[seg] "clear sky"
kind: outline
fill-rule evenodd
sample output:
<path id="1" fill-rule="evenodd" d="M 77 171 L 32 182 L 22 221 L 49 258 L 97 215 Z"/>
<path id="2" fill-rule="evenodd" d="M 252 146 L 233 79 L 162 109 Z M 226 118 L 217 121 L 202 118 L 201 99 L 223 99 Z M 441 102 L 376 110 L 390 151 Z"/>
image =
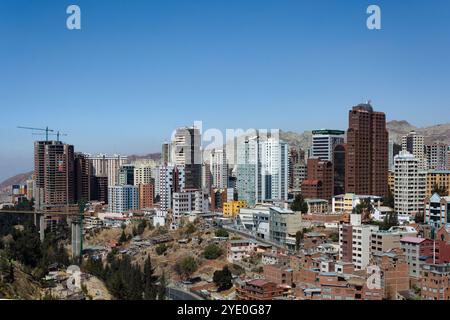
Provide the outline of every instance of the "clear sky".
<path id="1" fill-rule="evenodd" d="M 0 180 L 32 168 L 33 138 L 30 132 L 16 129 L 17 125 L 41 127 L 48 126 L 68 133 L 64 140 L 75 145 L 76 151 L 131 154 L 143 154 L 160 151 L 161 142 L 170 137 L 173 128 L 202 120 L 205 128 L 277 128 L 300 132 L 317 128 L 346 129 L 347 113 L 352 105 L 371 99 L 376 110 L 385 111 L 389 120 L 405 119 L 420 127 L 450 121 L 450 2 L 446 0 L 371 1 L 355 0 L 292 0 L 145 0 L 71 0 L 0 0 Z M 372 31 L 366 28 L 366 10 L 369 4 L 378 4 L 382 11 L 382 30 Z M 70 31 L 66 27 L 66 7 L 75 3 L 81 7 L 81 30 Z"/>

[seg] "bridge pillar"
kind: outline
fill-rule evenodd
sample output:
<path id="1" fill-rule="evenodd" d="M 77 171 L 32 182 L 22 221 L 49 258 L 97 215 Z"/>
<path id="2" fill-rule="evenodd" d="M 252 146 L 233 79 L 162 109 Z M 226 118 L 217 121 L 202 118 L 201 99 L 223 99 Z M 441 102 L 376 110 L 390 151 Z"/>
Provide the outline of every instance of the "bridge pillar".
<path id="1" fill-rule="evenodd" d="M 40 212 L 35 211 L 34 214 L 34 224 L 38 231 L 40 236 L 40 241 L 42 242 L 44 241 L 45 233 L 45 220 L 44 215 Z"/>
<path id="2" fill-rule="evenodd" d="M 82 253 L 82 242 L 83 232 L 82 219 L 78 217 L 72 219 L 70 223 L 71 227 L 71 235 L 72 253 L 72 257 L 74 260 L 81 257 Z"/>
<path id="3" fill-rule="evenodd" d="M 45 233 L 45 218 L 43 214 L 41 214 L 39 218 L 39 225 L 40 241 L 42 242 L 44 241 Z"/>

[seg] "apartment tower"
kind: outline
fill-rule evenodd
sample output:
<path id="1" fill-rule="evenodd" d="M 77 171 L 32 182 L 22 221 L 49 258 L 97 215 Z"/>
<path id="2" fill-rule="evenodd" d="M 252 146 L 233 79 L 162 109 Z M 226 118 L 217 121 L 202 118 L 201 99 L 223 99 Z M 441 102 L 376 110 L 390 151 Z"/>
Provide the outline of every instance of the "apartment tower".
<path id="1" fill-rule="evenodd" d="M 345 175 L 345 191 L 349 193 L 384 196 L 388 196 L 388 132 L 386 128 L 386 117 L 384 113 L 374 111 L 371 105 L 368 103 L 358 105 L 352 108 L 349 113 L 349 127 L 347 133 L 346 164 Z"/>

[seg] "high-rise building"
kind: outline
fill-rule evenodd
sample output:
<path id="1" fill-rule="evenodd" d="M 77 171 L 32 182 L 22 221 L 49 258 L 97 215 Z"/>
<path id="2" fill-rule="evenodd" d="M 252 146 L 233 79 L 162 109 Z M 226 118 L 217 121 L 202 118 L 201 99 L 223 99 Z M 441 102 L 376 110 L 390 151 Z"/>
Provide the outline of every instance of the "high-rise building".
<path id="1" fill-rule="evenodd" d="M 79 203 L 82 202 L 86 202 L 90 201 L 91 189 L 91 168 L 89 164 L 88 155 L 81 153 L 75 153 L 75 201 Z"/>
<path id="2" fill-rule="evenodd" d="M 213 188 L 215 189 L 211 189 L 210 196 L 210 207 L 211 211 L 222 211 L 224 203 L 226 203 L 229 201 L 233 201 L 234 199 L 234 189 L 232 188 L 221 189 Z"/>
<path id="3" fill-rule="evenodd" d="M 301 191 L 301 184 L 306 177 L 306 173 L 305 152 L 301 148 L 297 147 L 290 147 L 288 157 L 288 188 L 289 192 L 298 193 Z"/>
<path id="4" fill-rule="evenodd" d="M 427 166 L 427 162 L 426 160 L 425 153 L 424 136 L 418 134 L 414 131 L 412 131 L 406 135 L 402 137 L 402 150 L 410 153 L 416 158 L 419 163 L 419 170 L 426 170 Z"/>
<path id="5" fill-rule="evenodd" d="M 389 171 L 394 171 L 394 157 L 400 153 L 401 150 L 402 152 L 402 146 L 394 142 L 393 140 L 389 139 L 388 146 L 388 165 Z M 424 160 L 425 165 L 426 164 L 426 160 Z"/>
<path id="6" fill-rule="evenodd" d="M 124 164 L 120 166 L 118 174 L 118 184 L 121 185 L 134 185 L 134 170 L 135 168 L 133 164 Z"/>
<path id="7" fill-rule="evenodd" d="M 429 170 L 445 170 L 447 165 L 447 156 L 448 146 L 444 144 L 440 143 L 433 143 L 435 144 L 426 145 L 426 155 L 428 167 Z"/>
<path id="8" fill-rule="evenodd" d="M 420 169 L 420 161 L 407 151 L 402 151 L 399 155 L 395 156 L 394 190 L 395 210 L 399 215 L 414 215 L 423 211 L 426 189 L 426 172 Z"/>
<path id="9" fill-rule="evenodd" d="M 52 143 L 52 141 L 36 141 L 34 144 L 34 176 L 35 184 L 36 188 L 44 188 L 45 180 L 45 146 Z"/>
<path id="10" fill-rule="evenodd" d="M 204 193 L 200 190 L 187 190 L 180 192 L 175 192 L 173 195 L 173 215 L 174 223 L 178 226 L 179 220 L 183 214 L 195 212 L 201 213 L 205 213 L 209 211 L 208 204 L 208 195 Z"/>
<path id="11" fill-rule="evenodd" d="M 154 191 L 155 187 L 154 183 L 149 183 L 151 184 L 140 184 L 138 185 L 139 191 L 139 208 L 142 209 L 149 208 L 153 207 L 154 201 Z"/>
<path id="12" fill-rule="evenodd" d="M 37 199 L 38 207 L 43 204 L 50 206 L 63 206 L 75 203 L 75 172 L 74 149 L 72 145 L 65 144 L 59 141 L 37 141 L 35 144 L 35 171 L 36 187 L 39 188 L 39 199 Z"/>
<path id="13" fill-rule="evenodd" d="M 212 178 L 212 188 L 228 188 L 228 169 L 225 150 L 221 149 L 215 149 L 211 150 L 210 159 L 210 170 Z"/>
<path id="14" fill-rule="evenodd" d="M 189 189 L 202 189 L 202 166 L 201 143 L 201 135 L 199 129 L 194 127 L 183 127 L 176 130 L 172 143 L 172 161 L 175 165 L 184 166 L 185 176 L 185 186 Z"/>
<path id="15" fill-rule="evenodd" d="M 304 198 L 313 199 L 323 199 L 327 200 L 331 202 L 333 196 L 334 186 L 333 176 L 334 174 L 333 169 L 333 165 L 331 161 L 321 160 L 317 158 L 309 158 L 307 165 L 307 178 L 302 184 L 302 194 Z"/>
<path id="16" fill-rule="evenodd" d="M 162 148 L 161 159 L 162 164 L 167 164 L 172 162 L 171 155 L 171 144 L 167 142 L 166 142 L 162 144 Z"/>
<path id="17" fill-rule="evenodd" d="M 134 170 L 134 185 L 146 184 L 150 184 L 154 183 L 155 180 L 153 176 L 153 170 L 154 166 L 149 164 L 142 164 L 138 165 L 135 165 Z"/>
<path id="18" fill-rule="evenodd" d="M 261 201 L 262 197 L 261 186 L 260 147 L 259 137 L 255 136 L 244 139 L 238 139 L 237 147 L 236 186 L 238 194 L 238 200 L 246 201 L 248 205 L 252 206 Z"/>
<path id="19" fill-rule="evenodd" d="M 89 155 L 89 160 L 92 167 L 92 175 L 97 176 L 108 176 L 108 185 L 113 186 L 118 184 L 118 175 L 120 167 L 127 162 L 127 156 L 115 155 L 109 156 L 104 154 L 100 154 L 95 156 Z"/>
<path id="20" fill-rule="evenodd" d="M 349 113 L 349 128 L 347 132 L 346 162 L 345 177 L 345 188 L 348 193 L 379 195 L 384 197 L 388 195 L 388 133 L 386 127 L 386 118 L 384 113 L 373 111 L 373 107 L 369 104 L 361 104 L 352 108 Z"/>
<path id="21" fill-rule="evenodd" d="M 108 198 L 108 178 L 105 174 L 105 176 L 91 176 L 91 187 L 90 185 L 91 193 L 90 198 L 91 200 L 95 200 L 106 203 L 107 204 L 109 199 Z"/>
<path id="22" fill-rule="evenodd" d="M 262 154 L 261 158 L 262 162 L 261 164 L 262 172 L 262 200 L 287 200 L 288 186 L 288 144 L 275 138 L 269 138 L 261 142 L 262 146 L 261 150 Z"/>
<path id="23" fill-rule="evenodd" d="M 450 170 L 429 170 L 427 173 L 426 192 L 426 196 L 432 196 L 434 190 L 436 186 L 437 187 L 443 190 L 446 190 L 447 194 L 450 195 Z"/>
<path id="24" fill-rule="evenodd" d="M 26 191 L 27 200 L 29 200 L 29 201 L 35 197 L 34 193 L 35 185 L 35 181 L 34 179 L 30 179 L 26 181 L 26 187 L 27 193 Z"/>
<path id="25" fill-rule="evenodd" d="M 345 132 L 340 130 L 331 130 L 323 129 L 321 130 L 314 130 L 312 133 L 312 140 L 311 157 L 321 159 L 319 160 L 333 161 L 333 153 L 335 146 L 344 143 L 344 136 Z"/>
<path id="26" fill-rule="evenodd" d="M 450 147 L 449 145 L 447 152 L 447 161 L 446 170 L 450 170 Z"/>
<path id="27" fill-rule="evenodd" d="M 203 190 L 207 190 L 211 189 L 213 181 L 211 169 L 211 166 L 209 160 L 208 161 L 204 161 L 202 164 L 202 188 Z"/>
<path id="28" fill-rule="evenodd" d="M 301 160 L 299 163 L 293 164 L 292 171 L 292 177 L 291 175 L 292 183 L 292 187 L 291 192 L 295 194 L 301 193 L 301 187 L 304 180 L 306 180 L 307 174 L 307 166 L 304 160 Z"/>
<path id="29" fill-rule="evenodd" d="M 108 199 L 109 208 L 110 212 L 117 213 L 123 213 L 130 210 L 135 210 L 139 209 L 139 192 L 137 186 L 129 185 L 118 185 L 114 186 L 108 186 L 108 193 L 109 201 Z"/>
<path id="30" fill-rule="evenodd" d="M 159 203 L 161 215 L 166 215 L 170 208 L 172 210 L 172 204 L 173 194 L 176 192 L 182 192 L 185 188 L 185 172 L 183 166 L 169 165 L 162 165 L 157 167 L 158 175 L 158 180 L 154 182 L 160 186 L 158 187 L 160 199 Z"/>
<path id="31" fill-rule="evenodd" d="M 266 200 L 287 200 L 288 176 L 288 156 L 287 143 L 274 138 L 268 138 L 262 141 L 258 136 L 238 140 L 237 151 L 237 182 L 236 187 L 238 194 L 238 199 L 246 201 L 248 205 L 253 206 L 258 202 Z"/>
<path id="32" fill-rule="evenodd" d="M 339 259 L 345 262 L 352 262 L 356 270 L 362 270 L 366 268 L 370 261 L 372 233 L 378 231 L 379 227 L 378 226 L 362 224 L 362 217 L 358 214 L 350 214 L 350 223 L 348 224 L 341 223 L 339 229 Z"/>
<path id="33" fill-rule="evenodd" d="M 333 151 L 333 155 L 334 185 L 333 195 L 339 195 L 345 193 L 345 156 L 346 152 L 345 148 L 345 144 L 336 145 Z"/>

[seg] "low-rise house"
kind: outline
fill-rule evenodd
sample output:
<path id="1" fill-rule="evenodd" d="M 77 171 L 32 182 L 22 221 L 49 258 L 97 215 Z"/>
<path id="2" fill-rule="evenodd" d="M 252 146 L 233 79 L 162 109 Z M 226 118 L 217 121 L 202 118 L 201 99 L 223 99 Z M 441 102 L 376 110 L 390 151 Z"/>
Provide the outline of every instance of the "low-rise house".
<path id="1" fill-rule="evenodd" d="M 286 296 L 288 295 L 289 291 L 288 287 L 278 285 L 278 284 L 261 279 L 256 279 L 248 281 L 238 281 L 236 288 L 236 300 L 273 300 L 274 298 Z"/>
<path id="2" fill-rule="evenodd" d="M 427 300 L 450 300 L 450 264 L 424 264 L 420 274 L 420 283 L 421 295 L 422 299 Z"/>
<path id="3" fill-rule="evenodd" d="M 276 265 L 264 265 L 263 270 L 264 278 L 268 281 L 273 282 L 280 285 L 285 285 L 292 286 L 293 282 L 293 270 L 289 267 L 284 266 L 275 264 Z"/>
<path id="4" fill-rule="evenodd" d="M 256 251 L 257 245 L 256 241 L 249 239 L 244 239 L 240 240 L 232 240 L 228 241 L 227 246 L 227 259 L 231 264 L 237 261 L 241 261 L 244 258 L 248 257 Z"/>
<path id="5" fill-rule="evenodd" d="M 286 266 L 289 265 L 290 259 L 290 257 L 284 254 L 276 252 L 264 252 L 261 257 L 261 261 L 263 265 L 273 265 L 278 264 Z"/>
<path id="6" fill-rule="evenodd" d="M 384 299 L 395 300 L 399 292 L 410 290 L 409 269 L 405 254 L 403 253 L 402 249 L 397 248 L 389 250 L 386 252 L 373 254 L 371 264 L 378 267 L 381 273 L 381 286 L 383 290 Z"/>

